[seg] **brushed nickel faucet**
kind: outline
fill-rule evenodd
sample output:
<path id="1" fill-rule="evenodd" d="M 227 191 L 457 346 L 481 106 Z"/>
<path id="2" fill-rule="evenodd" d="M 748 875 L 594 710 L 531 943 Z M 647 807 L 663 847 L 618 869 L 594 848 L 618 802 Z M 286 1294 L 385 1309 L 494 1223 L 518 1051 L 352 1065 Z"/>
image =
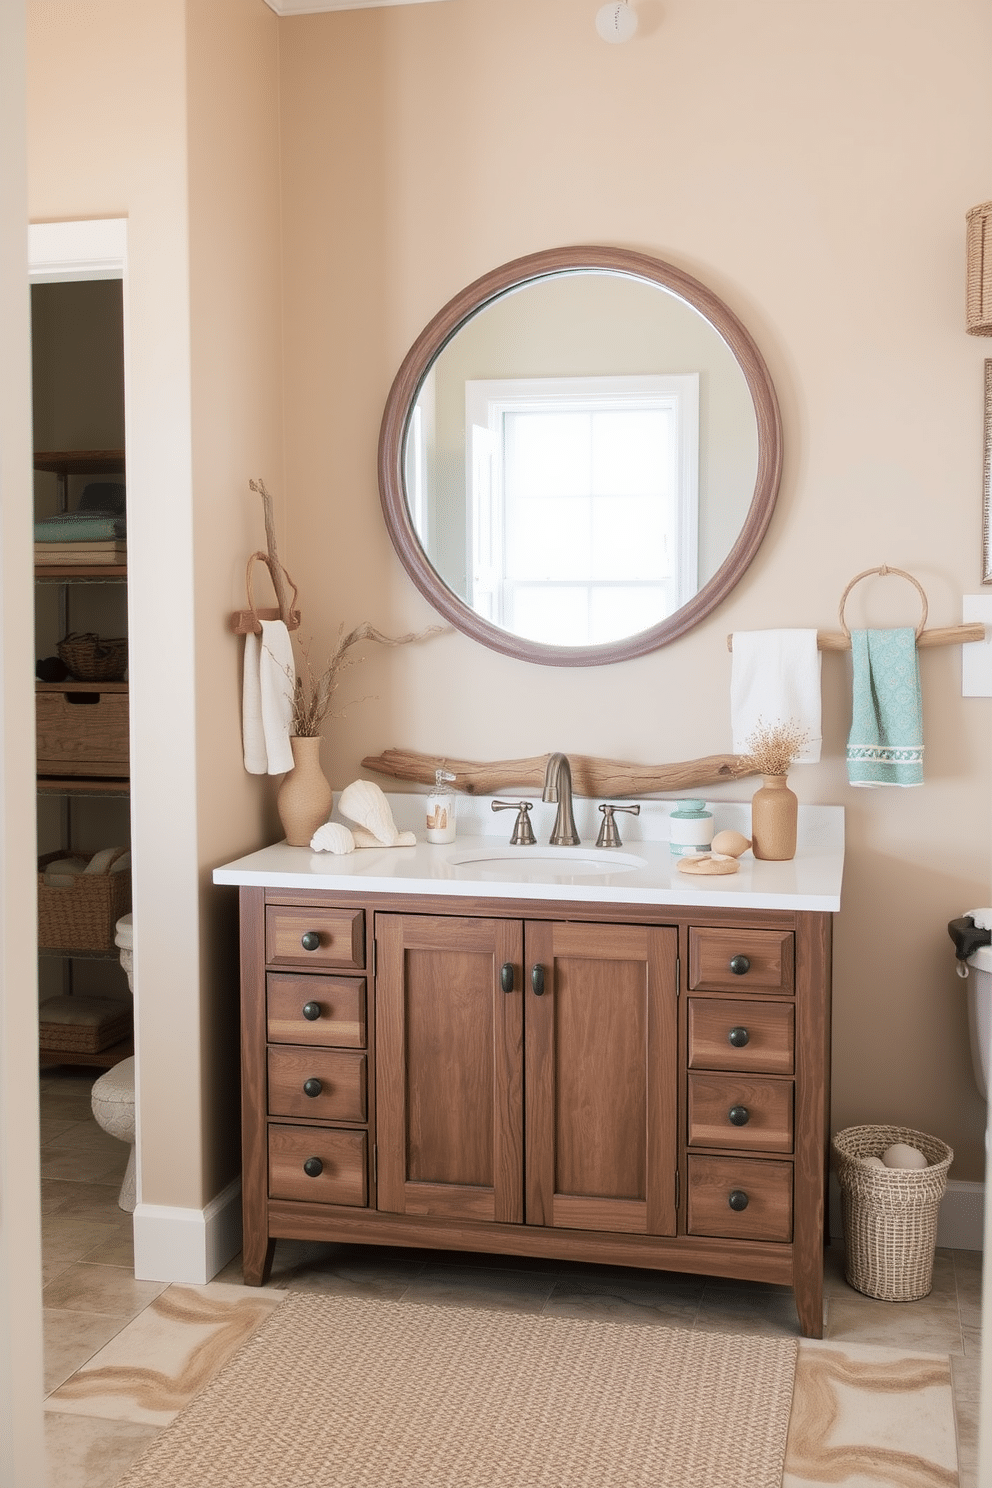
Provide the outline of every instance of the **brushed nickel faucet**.
<path id="1" fill-rule="evenodd" d="M 572 782 L 570 764 L 565 754 L 559 752 L 549 755 L 542 799 L 546 802 L 558 802 L 558 809 L 550 840 L 550 845 L 571 846 L 581 843 L 574 821 L 572 806 Z"/>

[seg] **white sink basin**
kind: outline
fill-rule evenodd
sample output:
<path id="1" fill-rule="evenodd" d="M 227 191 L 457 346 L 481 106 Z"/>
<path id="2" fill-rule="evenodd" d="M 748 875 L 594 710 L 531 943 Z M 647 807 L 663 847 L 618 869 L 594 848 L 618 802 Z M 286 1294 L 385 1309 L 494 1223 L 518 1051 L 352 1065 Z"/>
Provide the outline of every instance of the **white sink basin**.
<path id="1" fill-rule="evenodd" d="M 582 877 L 602 877 L 647 867 L 647 860 L 639 856 L 611 849 L 539 846 L 521 847 L 494 847 L 452 853 L 447 862 L 462 876 L 492 881 L 507 881 L 541 883 L 569 882 Z"/>

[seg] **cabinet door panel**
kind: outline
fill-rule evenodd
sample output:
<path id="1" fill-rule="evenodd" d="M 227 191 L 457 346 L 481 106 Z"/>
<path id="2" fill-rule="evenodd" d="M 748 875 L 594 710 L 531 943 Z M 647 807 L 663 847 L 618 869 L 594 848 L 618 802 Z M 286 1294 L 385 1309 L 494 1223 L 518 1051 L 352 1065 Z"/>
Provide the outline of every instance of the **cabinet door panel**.
<path id="1" fill-rule="evenodd" d="M 526 1038 L 527 1222 L 547 1226 L 661 1234 L 675 1233 L 674 1177 L 677 1094 L 676 930 L 667 928 L 529 922 L 526 927 Z M 535 997 L 528 978 L 533 964 L 544 968 L 545 993 Z"/>
<path id="2" fill-rule="evenodd" d="M 521 928 L 517 922 L 452 917 L 381 915 L 376 917 L 377 970 L 378 1152 L 378 1207 L 397 1212 L 516 1222 L 523 1218 Z M 502 992 L 499 973 L 505 962 L 514 966 L 514 991 Z"/>

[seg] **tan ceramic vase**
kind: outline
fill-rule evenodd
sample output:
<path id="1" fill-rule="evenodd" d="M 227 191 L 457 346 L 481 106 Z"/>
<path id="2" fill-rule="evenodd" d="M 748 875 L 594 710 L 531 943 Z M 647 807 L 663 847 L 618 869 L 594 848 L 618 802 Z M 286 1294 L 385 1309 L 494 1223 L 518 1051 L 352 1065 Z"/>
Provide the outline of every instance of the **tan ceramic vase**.
<path id="1" fill-rule="evenodd" d="M 790 860 L 795 856 L 797 837 L 798 798 L 788 786 L 786 775 L 765 775 L 761 786 L 752 797 L 751 819 L 753 856 L 757 859 L 772 860 Z"/>
<path id="2" fill-rule="evenodd" d="M 277 808 L 287 843 L 294 846 L 308 846 L 317 828 L 327 822 L 333 802 L 333 793 L 320 767 L 320 737 L 293 736 L 290 740 L 295 767 L 285 775 L 277 793 Z"/>

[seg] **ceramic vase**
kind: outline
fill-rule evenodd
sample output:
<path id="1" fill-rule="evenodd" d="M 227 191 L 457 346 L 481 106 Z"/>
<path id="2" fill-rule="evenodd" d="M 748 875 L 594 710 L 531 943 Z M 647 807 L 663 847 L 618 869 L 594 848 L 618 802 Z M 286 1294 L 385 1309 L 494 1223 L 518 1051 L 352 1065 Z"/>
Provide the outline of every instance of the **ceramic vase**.
<path id="1" fill-rule="evenodd" d="M 753 796 L 751 810 L 752 850 L 755 859 L 774 860 L 789 860 L 795 856 L 797 836 L 798 799 L 788 785 L 786 775 L 764 775 L 762 785 Z"/>
<path id="2" fill-rule="evenodd" d="M 320 737 L 293 736 L 290 740 L 295 767 L 285 775 L 277 794 L 277 809 L 285 834 L 286 842 L 293 846 L 308 846 L 317 828 L 327 822 L 333 802 L 333 793 L 321 769 L 320 762 Z"/>

